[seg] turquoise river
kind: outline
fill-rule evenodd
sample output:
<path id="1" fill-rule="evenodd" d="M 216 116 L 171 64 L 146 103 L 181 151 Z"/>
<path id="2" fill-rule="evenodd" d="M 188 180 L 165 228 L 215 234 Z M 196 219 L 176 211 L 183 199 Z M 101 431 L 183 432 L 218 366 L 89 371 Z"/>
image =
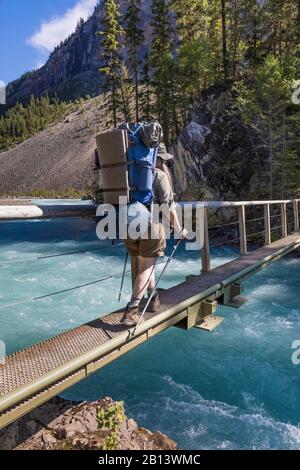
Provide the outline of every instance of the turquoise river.
<path id="1" fill-rule="evenodd" d="M 178 443 L 180 449 L 300 449 L 300 366 L 292 363 L 292 343 L 300 338 L 300 258 L 291 256 L 275 263 L 246 282 L 246 295 L 250 300 L 238 310 L 220 306 L 218 313 L 226 319 L 212 334 L 194 329 L 188 332 L 172 328 L 146 343 L 66 392 L 63 397 L 79 400 L 92 400 L 106 395 L 125 402 L 127 414 L 135 418 L 140 426 L 164 432 Z M 93 319 L 118 307 L 117 296 L 125 252 L 123 246 L 116 247 L 96 239 L 95 220 L 73 218 L 0 223 L 0 339 L 6 343 L 7 354 Z M 198 253 L 181 250 L 165 275 L 162 287 L 171 286 L 183 280 L 187 274 L 198 274 L 201 267 Z M 213 266 L 224 263 L 239 255 L 235 249 L 227 247 L 213 251 Z M 31 299 L 108 277 L 112 278 L 101 282 L 37 300 Z M 127 274 L 123 299 L 124 304 L 130 295 L 130 278 Z"/>

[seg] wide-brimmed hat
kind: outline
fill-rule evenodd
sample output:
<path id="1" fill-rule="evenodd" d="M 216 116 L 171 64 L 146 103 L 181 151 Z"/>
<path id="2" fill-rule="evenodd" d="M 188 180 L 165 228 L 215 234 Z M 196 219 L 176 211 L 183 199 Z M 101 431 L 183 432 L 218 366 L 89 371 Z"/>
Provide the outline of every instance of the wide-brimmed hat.
<path id="1" fill-rule="evenodd" d="M 161 143 L 158 148 L 158 152 L 157 157 L 160 158 L 165 161 L 173 160 L 174 158 L 174 156 L 172 154 L 168 153 L 166 148 L 165 144 Z"/>

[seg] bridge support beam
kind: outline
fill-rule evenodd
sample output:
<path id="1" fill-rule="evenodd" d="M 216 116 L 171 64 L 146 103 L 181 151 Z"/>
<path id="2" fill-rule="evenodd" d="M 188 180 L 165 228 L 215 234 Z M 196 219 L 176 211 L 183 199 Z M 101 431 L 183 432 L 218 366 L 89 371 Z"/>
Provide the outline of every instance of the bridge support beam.
<path id="1" fill-rule="evenodd" d="M 234 308 L 238 308 L 245 304 L 246 303 L 248 299 L 245 297 L 241 296 L 241 294 L 244 290 L 244 286 L 241 283 L 237 282 L 232 284 L 225 287 L 223 296 L 221 297 L 221 301 L 220 301 L 222 305 L 227 306 Z"/>
<path id="2" fill-rule="evenodd" d="M 173 325 L 182 329 L 189 330 L 194 327 L 201 324 L 204 319 L 214 314 L 217 309 L 218 304 L 217 300 L 207 299 L 196 303 L 187 308 L 187 316 L 179 324 Z"/>

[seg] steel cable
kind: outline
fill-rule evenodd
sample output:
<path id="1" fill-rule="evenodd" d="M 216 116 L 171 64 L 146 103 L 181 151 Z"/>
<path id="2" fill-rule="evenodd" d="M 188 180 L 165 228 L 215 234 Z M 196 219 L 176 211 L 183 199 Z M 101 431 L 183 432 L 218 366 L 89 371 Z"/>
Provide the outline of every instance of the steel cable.
<path id="1" fill-rule="evenodd" d="M 95 251 L 100 251 L 108 248 L 110 247 L 106 246 L 104 247 L 92 248 L 84 250 L 75 251 L 58 254 L 49 255 L 34 257 L 36 258 L 27 258 L 15 260 L 8 260 L 0 261 L 0 265 L 8 264 L 12 264 L 22 262 L 36 261 L 48 259 L 58 257 L 67 256 L 75 254 L 87 253 Z M 121 244 L 111 245 L 116 247 L 120 246 L 124 246 L 124 243 L 119 243 Z"/>
<path id="2" fill-rule="evenodd" d="M 38 301 L 64 293 L 76 290 L 81 289 L 84 287 L 88 287 L 108 280 L 117 278 L 123 274 L 124 273 L 120 272 L 103 278 L 98 279 L 85 283 L 81 285 L 71 287 L 40 296 L 34 297 L 29 299 L 25 299 L 20 301 L 9 304 L 3 305 L 5 306 L 0 306 L 0 310 L 2 310 L 15 306 L 26 304 L 34 301 Z M 157 266 L 166 263 L 164 260 L 156 264 Z M 131 272 L 131 268 L 125 272 L 126 274 Z"/>
<path id="3" fill-rule="evenodd" d="M 212 229 L 220 228 L 233 225 L 237 225 L 239 222 L 237 221 L 235 222 L 233 222 L 224 224 L 216 225 L 208 227 L 209 230 Z"/>

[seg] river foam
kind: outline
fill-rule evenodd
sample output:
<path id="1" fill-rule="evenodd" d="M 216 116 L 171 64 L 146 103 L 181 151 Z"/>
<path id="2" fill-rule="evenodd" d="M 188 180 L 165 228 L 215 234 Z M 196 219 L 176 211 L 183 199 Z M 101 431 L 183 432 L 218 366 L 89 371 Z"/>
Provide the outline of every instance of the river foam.
<path id="1" fill-rule="evenodd" d="M 250 300 L 238 310 L 220 306 L 218 313 L 226 319 L 212 334 L 194 329 L 188 332 L 173 328 L 158 336 L 66 392 L 66 398 L 87 400 L 109 395 L 126 403 L 128 414 L 136 418 L 141 426 L 154 430 L 159 429 L 177 441 L 180 448 L 234 449 L 259 448 L 300 449 L 300 368 L 291 363 L 292 342 L 300 339 L 299 285 L 300 281 L 299 258 L 287 257 L 262 271 L 247 281 L 245 294 Z M 117 298 L 125 254 L 124 247 L 112 247 L 108 242 L 99 242 L 95 235 L 95 224 L 91 219 L 73 219 L 65 220 L 10 222 L 0 227 L 0 339 L 4 340 L 10 353 L 93 319 L 119 307 Z M 184 280 L 186 275 L 200 273 L 200 256 L 192 252 L 186 253 L 181 249 L 167 272 L 161 287 L 168 287 Z M 237 256 L 237 250 L 226 247 L 213 250 L 213 266 L 227 262 Z M 131 291 L 130 279 L 127 273 L 122 301 L 126 303 Z M 31 258 L 69 253 L 75 251 L 83 252 L 35 261 Z M 116 275 L 91 286 L 84 284 Z M 33 301 L 34 297 L 46 296 L 59 291 L 66 291 Z M 101 251 L 91 251 L 100 244 Z M 66 290 L 82 285 L 80 289 Z"/>

